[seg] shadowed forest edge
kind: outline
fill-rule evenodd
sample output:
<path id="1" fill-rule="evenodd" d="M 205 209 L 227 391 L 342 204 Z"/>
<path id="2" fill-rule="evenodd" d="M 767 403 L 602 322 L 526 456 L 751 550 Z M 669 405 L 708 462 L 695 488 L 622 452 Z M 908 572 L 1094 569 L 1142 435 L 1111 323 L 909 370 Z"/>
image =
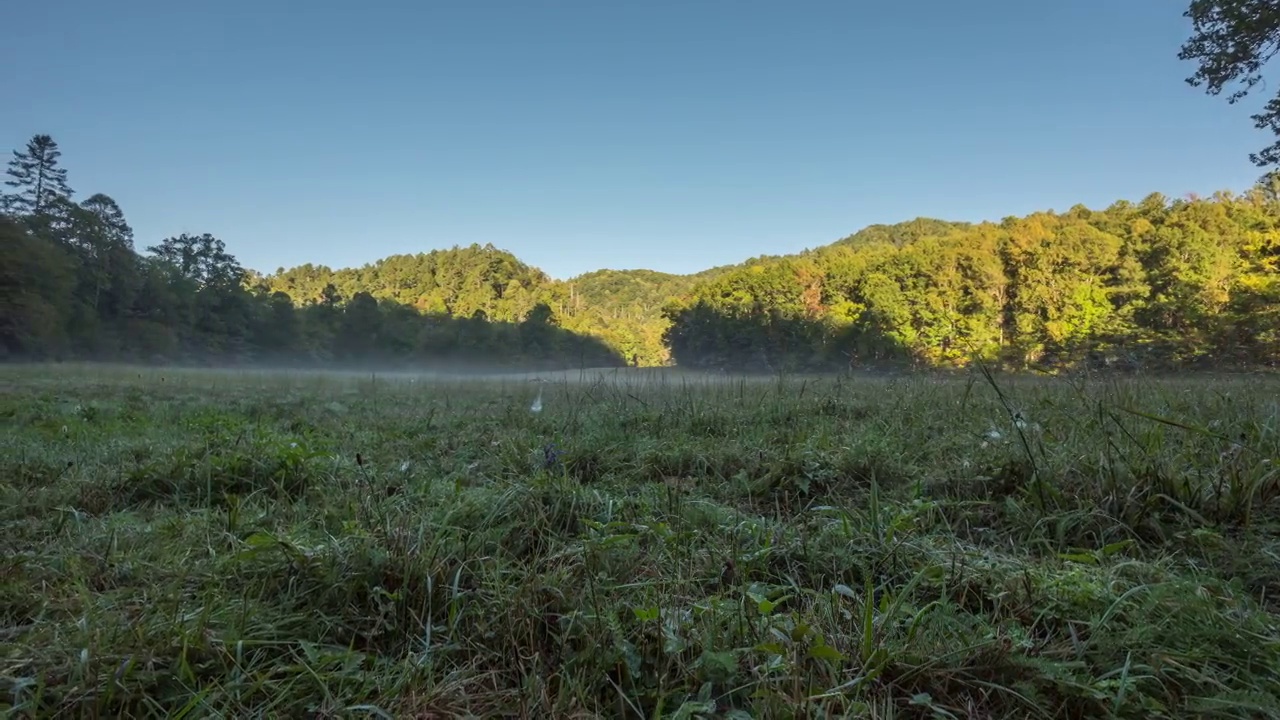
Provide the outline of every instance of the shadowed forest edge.
<path id="1" fill-rule="evenodd" d="M 337 270 L 309 264 L 264 275 L 242 267 L 220 239 L 208 234 L 173 236 L 139 253 L 121 207 L 101 192 L 75 203 L 56 141 L 38 134 L 10 160 L 0 223 L 0 357 L 15 360 L 80 359 L 124 361 L 406 368 L 420 364 L 540 368 L 675 364 L 695 368 L 771 371 L 964 366 L 978 358 L 1007 368 L 1240 369 L 1274 365 L 1280 349 L 1280 183 L 1265 182 L 1245 192 L 1171 200 L 1158 194 L 1096 210 L 1081 207 L 975 224 L 921 218 L 891 226 L 875 225 L 827 246 L 788 256 L 763 257 L 686 276 L 643 270 L 602 270 L 561 281 L 490 245 L 392 256 L 359 268 Z"/>

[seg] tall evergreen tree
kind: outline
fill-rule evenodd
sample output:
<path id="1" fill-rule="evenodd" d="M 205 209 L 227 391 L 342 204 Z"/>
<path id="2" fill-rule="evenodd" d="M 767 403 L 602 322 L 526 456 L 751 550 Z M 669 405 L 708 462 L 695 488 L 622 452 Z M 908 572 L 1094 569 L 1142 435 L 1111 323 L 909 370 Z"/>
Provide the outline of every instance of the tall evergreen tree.
<path id="1" fill-rule="evenodd" d="M 7 172 L 10 179 L 5 181 L 6 185 L 16 188 L 16 192 L 4 195 L 3 207 L 6 212 L 16 215 L 42 216 L 59 200 L 69 199 L 73 193 L 66 180 L 67 171 L 57 165 L 61 154 L 57 144 L 48 134 L 37 134 L 29 141 L 25 152 L 14 151 Z"/>

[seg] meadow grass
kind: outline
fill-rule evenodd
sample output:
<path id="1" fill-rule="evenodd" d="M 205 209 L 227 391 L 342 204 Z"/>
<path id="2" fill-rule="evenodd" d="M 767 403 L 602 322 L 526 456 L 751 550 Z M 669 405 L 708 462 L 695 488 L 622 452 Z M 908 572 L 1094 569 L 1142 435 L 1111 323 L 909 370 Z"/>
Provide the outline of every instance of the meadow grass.
<path id="1" fill-rule="evenodd" d="M 1263 378 L 1178 379 L 867 378 L 716 378 L 656 372 L 563 374 L 535 384 L 520 375 L 482 381 L 406 376 L 31 367 L 2 368 L 0 710 L 19 717 L 393 717 L 670 718 L 1263 717 L 1280 715 L 1279 604 L 1280 381 Z M 540 387 L 544 410 L 529 412 Z"/>

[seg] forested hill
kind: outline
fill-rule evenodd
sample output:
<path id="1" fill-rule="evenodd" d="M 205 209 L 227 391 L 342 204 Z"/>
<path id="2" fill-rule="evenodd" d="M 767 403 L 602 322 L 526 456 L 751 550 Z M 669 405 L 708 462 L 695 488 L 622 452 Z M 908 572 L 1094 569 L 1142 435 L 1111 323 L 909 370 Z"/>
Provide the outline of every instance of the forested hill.
<path id="1" fill-rule="evenodd" d="M 363 269 L 334 272 L 324 267 L 307 266 L 265 277 L 243 268 L 220 239 L 207 234 L 169 237 L 139 253 L 135 250 L 133 232 L 115 201 L 100 193 L 76 203 L 54 139 L 38 134 L 8 164 L 10 192 L 0 197 L 0 356 L 16 359 L 88 359 L 377 367 L 437 366 L 550 368 L 624 365 L 623 355 L 600 339 L 578 334 L 560 325 L 552 305 L 557 287 L 545 274 L 498 250 L 478 247 L 390 258 Z"/>
<path id="2" fill-rule="evenodd" d="M 975 225 L 920 219 L 900 225 L 871 228 L 832 245 L 743 267 L 702 283 L 668 307 L 668 343 L 676 363 L 688 366 L 783 369 L 900 364 L 958 367 L 978 357 L 1012 367 L 1068 367 L 1085 363 L 1127 367 L 1210 368 L 1274 365 L 1280 357 L 1280 181 L 1242 193 L 1172 200 L 1154 193 L 1137 204 L 1121 201 L 1099 211 L 1077 206 L 1062 214 L 1046 212 Z"/>
<path id="3" fill-rule="evenodd" d="M 264 275 L 242 268 L 220 239 L 207 235 L 172 236 L 138 253 L 123 211 L 104 193 L 75 202 L 53 138 L 36 135 L 11 161 L 0 226 L 0 352 L 9 357 L 407 366 L 429 361 L 538 367 L 676 363 L 694 367 L 772 370 L 897 365 L 957 366 L 979 357 L 1013 367 L 1064 367 L 1085 363 L 1172 367 L 1272 365 L 1280 355 L 1280 185 L 1175 201 L 1157 195 L 1096 210 L 1080 207 L 978 224 L 919 218 L 895 225 L 873 225 L 841 240 L 794 255 L 760 257 L 686 276 L 643 270 L 602 270 L 561 281 L 490 245 L 391 256 L 362 267 L 339 270 L 308 264 Z"/>
<path id="4" fill-rule="evenodd" d="M 473 318 L 508 323 L 520 323 L 540 303 L 551 309 L 551 321 L 564 330 L 601 340 L 632 364 L 659 365 L 669 360 L 662 337 L 667 325 L 662 309 L 670 299 L 688 293 L 703 275 L 683 276 L 644 270 L 617 271 L 604 269 L 561 282 L 524 263 L 510 253 L 493 247 L 476 245 L 411 255 L 395 255 L 359 268 L 335 270 L 322 266 L 305 265 L 277 272 L 257 280 L 266 291 L 283 293 L 302 305 L 322 301 L 327 291 L 341 298 L 363 293 L 432 316 Z"/>
<path id="5" fill-rule="evenodd" d="M 945 235 L 957 230 L 965 230 L 972 227 L 971 223 L 947 221 L 922 217 L 912 220 L 891 225 L 879 224 L 871 225 L 845 238 L 834 242 L 834 246 L 858 247 L 868 245 L 891 245 L 895 247 L 901 247 L 927 237 L 933 237 Z"/>

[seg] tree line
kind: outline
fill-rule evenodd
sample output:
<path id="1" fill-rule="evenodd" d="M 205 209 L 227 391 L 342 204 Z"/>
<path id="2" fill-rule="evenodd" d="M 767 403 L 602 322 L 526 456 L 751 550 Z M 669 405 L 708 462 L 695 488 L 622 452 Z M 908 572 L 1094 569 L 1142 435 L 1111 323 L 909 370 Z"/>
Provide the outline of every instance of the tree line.
<path id="1" fill-rule="evenodd" d="M 88 359 L 172 363 L 403 366 L 424 362 L 538 368 L 622 365 L 624 357 L 600 340 L 561 328 L 540 287 L 547 284 L 545 276 L 490 246 L 429 254 L 409 263 L 390 262 L 385 282 L 336 285 L 330 277 L 318 286 L 306 281 L 320 274 L 309 266 L 268 278 L 243 268 L 220 239 L 208 234 L 171 236 L 139 253 L 135 248 L 133 232 L 116 202 L 101 192 L 75 203 L 57 143 L 49 135 L 36 135 L 8 162 L 7 192 L 0 196 L 0 357 L 11 359 Z M 392 270 L 424 274 L 439 292 L 406 304 L 404 293 L 391 292 L 399 281 Z"/>
<path id="2" fill-rule="evenodd" d="M 207 234 L 174 236 L 138 252 L 122 209 L 104 193 L 75 202 L 56 142 L 41 134 L 13 154 L 0 209 L 0 353 L 9 358 L 385 366 L 406 366 L 427 361 L 533 367 L 660 365 L 770 371 L 899 366 L 958 367 L 979 360 L 1012 368 L 1119 367 L 1210 368 L 1272 365 L 1280 354 L 1280 181 L 1269 179 L 1243 193 L 1170 200 L 1157 194 L 1094 211 L 1084 207 L 975 224 L 926 219 L 869 227 L 841 241 L 795 255 L 763 257 L 686 276 L 643 270 L 601 270 L 560 282 L 491 244 L 392 256 L 359 268 L 337 269 L 307 264 L 264 275 L 242 267 L 220 239 Z"/>
<path id="3" fill-rule="evenodd" d="M 1136 204 L 1120 201 L 1101 211 L 1077 206 L 1064 213 L 1043 212 L 978 225 L 922 219 L 894 226 L 874 226 L 834 244 L 795 256 L 769 259 L 718 276 L 666 306 L 666 339 L 679 365 L 780 370 L 897 365 L 956 367 L 980 360 L 1005 367 L 1055 369 L 1073 367 L 1232 368 L 1274 365 L 1280 358 L 1280 184 L 1273 178 L 1245 192 L 1171 200 L 1154 193 Z"/>

